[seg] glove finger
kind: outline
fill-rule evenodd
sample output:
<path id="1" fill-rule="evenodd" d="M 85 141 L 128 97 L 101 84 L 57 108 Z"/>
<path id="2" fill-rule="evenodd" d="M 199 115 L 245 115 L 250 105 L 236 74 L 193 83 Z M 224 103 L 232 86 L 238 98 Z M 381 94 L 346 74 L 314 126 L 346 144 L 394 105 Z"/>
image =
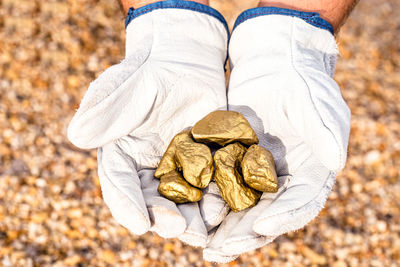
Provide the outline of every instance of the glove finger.
<path id="1" fill-rule="evenodd" d="M 316 217 L 322 208 L 330 192 L 335 180 L 336 173 L 330 171 L 312 155 L 293 175 L 285 191 L 270 205 L 263 211 L 255 221 L 252 229 L 259 234 L 267 236 L 278 236 L 289 231 L 300 229 L 311 220 Z"/>
<path id="2" fill-rule="evenodd" d="M 160 236 L 164 238 L 172 238 L 177 237 L 185 231 L 187 225 L 185 219 L 177 207 L 177 205 L 173 202 L 160 195 L 158 192 L 159 179 L 154 178 L 154 169 L 145 169 L 138 172 L 140 178 L 144 200 L 145 200 L 152 224 L 150 230 L 156 232 Z"/>
<path id="3" fill-rule="evenodd" d="M 200 202 L 199 205 L 202 218 L 207 229 L 209 231 L 221 223 L 228 213 L 230 209 L 226 202 L 222 198 L 220 194 L 219 189 L 215 182 L 211 182 L 207 188 L 203 192 L 203 197 Z"/>
<path id="4" fill-rule="evenodd" d="M 304 77 L 303 83 L 305 86 L 296 92 L 297 96 L 293 96 L 298 101 L 288 100 L 292 102 L 287 104 L 287 115 L 290 122 L 294 129 L 302 138 L 308 146 L 312 148 L 313 152 L 320 161 L 330 170 L 339 170 L 343 168 L 345 164 L 347 155 L 347 149 L 350 127 L 350 110 L 342 98 L 339 87 L 334 80 L 327 75 L 316 74 L 315 77 Z M 298 84 L 302 84 L 300 80 Z"/>
<path id="5" fill-rule="evenodd" d="M 215 251 L 219 253 L 220 255 L 221 253 L 225 255 L 227 254 L 222 250 L 222 248 L 225 240 L 229 237 L 230 233 L 236 226 L 245 215 L 247 211 L 248 210 L 244 210 L 236 213 L 231 211 L 228 214 L 222 222 L 215 232 L 213 236 L 209 241 L 205 250 L 205 252 Z"/>
<path id="6" fill-rule="evenodd" d="M 236 259 L 240 255 L 233 255 L 227 254 L 223 252 L 219 249 L 215 248 L 217 246 L 209 247 L 210 243 L 214 240 L 214 237 L 217 231 L 217 228 L 215 228 L 208 233 L 207 246 L 203 251 L 203 259 L 206 261 L 220 263 L 227 263 L 232 261 Z"/>
<path id="7" fill-rule="evenodd" d="M 99 147 L 122 136 L 126 135 L 139 126 L 143 121 L 152 107 L 157 94 L 157 85 L 153 84 L 156 79 L 148 78 L 145 80 L 141 78 L 141 74 L 138 70 L 142 65 L 145 59 L 145 54 L 138 53 L 137 55 L 132 56 L 109 68 L 94 81 L 90 85 L 77 111 L 69 125 L 68 130 L 68 137 L 71 142 L 78 147 L 87 149 Z"/>
<path id="8" fill-rule="evenodd" d="M 229 243 L 229 248 L 225 248 L 225 242 L 229 237 L 232 231 L 234 231 L 242 219 L 246 216 L 247 210 L 242 211 L 237 213 L 230 212 L 225 219 L 218 228 L 211 240 L 203 252 L 203 256 L 206 260 L 210 261 L 221 262 L 229 262 L 242 253 L 255 249 L 268 243 L 274 240 L 268 237 L 262 236 L 255 233 L 251 235 L 247 233 L 243 233 L 243 238 L 234 240 L 234 242 Z M 240 253 L 235 253 L 236 250 Z M 243 248 L 238 248 L 241 246 Z"/>
<path id="9" fill-rule="evenodd" d="M 228 255 L 218 251 L 212 250 L 210 250 L 206 248 L 206 249 L 203 250 L 203 258 L 205 261 L 219 263 L 228 263 L 232 261 L 233 261 L 241 255 Z"/>
<path id="10" fill-rule="evenodd" d="M 177 205 L 178 209 L 186 220 L 187 226 L 186 231 L 177 238 L 187 244 L 196 247 L 205 247 L 207 239 L 207 231 L 204 223 L 201 216 L 198 203 L 187 203 L 185 204 L 181 204 Z"/>
<path id="11" fill-rule="evenodd" d="M 133 165 L 115 145 L 111 143 L 110 144 L 98 149 L 98 172 L 103 198 L 110 210 L 113 216 L 117 222 L 128 229 L 133 233 L 139 235 L 146 233 L 150 227 L 150 221 L 149 216 L 140 186 L 140 181 L 137 172 Z"/>
<path id="12" fill-rule="evenodd" d="M 263 211 L 285 190 L 290 180 L 290 176 L 282 176 L 278 178 L 278 192 L 274 193 L 264 193 L 255 207 L 246 210 L 246 214 L 242 217 L 232 229 L 222 229 L 222 225 L 218 230 L 219 231 L 228 232 L 229 234 L 224 241 L 222 247 L 223 252 L 229 254 L 241 254 L 261 247 L 273 241 L 277 236 L 265 236 L 254 232 L 253 227 L 254 222 Z"/>

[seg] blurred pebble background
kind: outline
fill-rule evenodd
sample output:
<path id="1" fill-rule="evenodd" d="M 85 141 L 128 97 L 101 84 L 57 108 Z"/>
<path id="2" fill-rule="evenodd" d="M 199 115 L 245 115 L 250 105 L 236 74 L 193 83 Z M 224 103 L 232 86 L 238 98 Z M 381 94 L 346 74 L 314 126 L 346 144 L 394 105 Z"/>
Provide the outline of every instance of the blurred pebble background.
<path id="1" fill-rule="evenodd" d="M 0 0 L 0 266 L 212 266 L 202 260 L 201 250 L 187 246 L 175 239 L 165 240 L 152 233 L 135 237 L 115 222 L 102 199 L 96 171 L 96 151 L 82 151 L 73 147 L 66 138 L 66 128 L 90 82 L 108 67 L 124 58 L 124 19 L 116 0 Z M 322 213 L 302 230 L 282 236 L 268 246 L 243 255 L 235 261 L 221 266 L 331 266 L 338 267 L 355 266 L 400 266 L 400 185 L 399 181 L 400 143 L 400 0 L 366 0 L 360 2 L 337 38 L 341 55 L 335 77 L 352 111 L 351 135 L 348 161 L 345 170 L 338 175 L 337 182 Z M 211 5 L 221 11 L 232 26 L 238 13 L 247 8 L 255 6 L 256 1 L 211 0 Z"/>

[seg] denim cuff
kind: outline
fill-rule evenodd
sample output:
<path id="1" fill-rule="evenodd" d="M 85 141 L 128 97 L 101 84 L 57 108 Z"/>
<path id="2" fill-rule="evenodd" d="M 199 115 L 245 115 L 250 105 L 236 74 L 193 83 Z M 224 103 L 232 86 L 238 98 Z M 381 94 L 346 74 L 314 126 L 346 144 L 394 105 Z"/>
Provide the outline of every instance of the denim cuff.
<path id="1" fill-rule="evenodd" d="M 246 20 L 260 16 L 269 15 L 283 15 L 288 16 L 297 17 L 314 26 L 322 29 L 327 30 L 332 34 L 334 34 L 333 28 L 331 24 L 322 18 L 321 18 L 319 13 L 315 12 L 305 12 L 289 9 L 274 7 L 258 7 L 251 9 L 247 10 L 240 14 L 235 23 L 234 29 Z"/>
<path id="2" fill-rule="evenodd" d="M 216 10 L 206 5 L 191 1 L 177 0 L 169 0 L 157 2 L 135 9 L 132 6 L 129 10 L 125 23 L 125 29 L 133 19 L 157 9 L 166 9 L 170 8 L 191 10 L 209 15 L 219 20 L 224 26 L 227 31 L 229 37 L 229 31 L 227 23 L 223 15 Z"/>

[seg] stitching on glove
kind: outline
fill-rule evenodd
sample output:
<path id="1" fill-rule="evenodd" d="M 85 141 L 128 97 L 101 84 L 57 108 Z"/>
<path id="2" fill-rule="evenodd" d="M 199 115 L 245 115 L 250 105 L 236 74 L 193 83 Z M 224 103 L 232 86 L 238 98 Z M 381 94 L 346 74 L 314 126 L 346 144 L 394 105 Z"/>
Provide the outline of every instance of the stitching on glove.
<path id="1" fill-rule="evenodd" d="M 190 230 L 186 230 L 184 233 L 184 234 L 188 234 L 202 238 L 204 238 L 205 240 L 206 236 Z"/>
<path id="2" fill-rule="evenodd" d="M 336 41 L 335 42 L 335 52 L 332 54 L 324 53 L 324 63 L 326 72 L 328 73 L 331 78 L 333 78 L 334 77 L 337 60 L 338 51 L 338 47 Z M 328 46 L 328 44 L 326 48 L 327 50 Z M 322 51 L 326 51 L 325 49 Z"/>
<path id="3" fill-rule="evenodd" d="M 267 236 L 258 235 L 256 236 L 249 236 L 243 237 L 229 238 L 228 241 L 223 242 L 228 245 L 233 243 L 240 242 L 248 240 L 259 240 L 259 239 L 264 237 L 267 238 Z"/>
<path id="4" fill-rule="evenodd" d="M 206 236 L 199 234 L 199 233 L 188 230 L 187 230 L 181 235 L 183 236 L 178 236 L 178 239 L 183 242 L 187 244 L 192 246 L 204 248 L 205 246 L 206 245 L 201 245 L 197 243 L 201 243 L 205 244 L 206 242 Z M 197 239 L 196 244 L 196 245 L 191 242 L 186 241 L 180 237 L 184 236 L 185 235 L 190 235 L 194 237 L 200 238 L 202 240 L 198 241 Z"/>
<path id="5" fill-rule="evenodd" d="M 204 252 L 203 250 L 203 258 L 205 253 L 214 258 L 219 256 L 219 260 L 218 261 L 214 260 L 210 260 L 206 259 L 206 260 L 217 263 L 226 263 L 234 260 L 240 256 L 241 255 L 227 255 L 217 250 L 213 250 L 209 248 L 206 248 Z"/>
<path id="6" fill-rule="evenodd" d="M 208 221 L 212 221 L 216 219 L 217 218 L 221 217 L 221 214 L 222 216 L 224 210 L 225 210 L 227 206 L 226 202 L 222 208 L 221 208 L 219 213 L 216 213 L 218 214 L 214 216 L 209 219 Z M 208 223 L 210 226 L 214 224 L 210 224 Z M 229 214 L 229 211 L 228 212 Z"/>
<path id="7" fill-rule="evenodd" d="M 256 240 L 258 243 L 260 240 L 263 242 L 252 245 L 248 245 L 248 243 L 244 249 L 243 249 L 241 253 L 244 253 L 253 250 L 257 249 L 264 246 L 265 245 L 270 243 L 278 237 L 278 236 L 273 237 L 269 236 L 265 236 L 259 235 L 255 237 L 239 238 L 234 238 L 233 240 L 226 242 L 228 241 L 223 242 L 226 243 L 228 245 L 230 245 L 237 242 L 241 242 L 243 241 L 245 242 L 249 240 Z"/>
<path id="8" fill-rule="evenodd" d="M 185 244 L 189 245 L 196 248 L 205 248 L 205 245 L 198 244 L 196 243 L 192 243 L 185 240 L 180 237 L 178 237 L 179 240 Z"/>
<path id="9" fill-rule="evenodd" d="M 138 153 L 134 153 L 130 154 L 133 155 L 146 156 L 155 158 L 159 159 L 163 156 L 161 155 L 148 154 L 140 152 L 139 152 Z"/>

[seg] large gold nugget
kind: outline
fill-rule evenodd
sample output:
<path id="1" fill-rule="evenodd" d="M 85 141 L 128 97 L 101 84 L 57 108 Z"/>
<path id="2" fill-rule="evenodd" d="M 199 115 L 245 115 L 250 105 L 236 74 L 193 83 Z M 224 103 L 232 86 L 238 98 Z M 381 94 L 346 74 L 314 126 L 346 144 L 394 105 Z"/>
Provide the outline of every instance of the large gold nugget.
<path id="1" fill-rule="evenodd" d="M 202 199 L 202 191 L 196 188 L 189 185 L 182 177 L 179 172 L 174 170 L 169 173 L 163 175 L 160 179 L 160 183 L 158 187 L 158 192 L 162 195 L 174 202 L 178 204 L 190 202 L 196 202 Z"/>
<path id="2" fill-rule="evenodd" d="M 175 156 L 178 169 L 182 169 L 183 175 L 186 181 L 195 186 L 199 188 L 203 188 L 207 187 L 211 180 L 214 171 L 213 160 L 210 148 L 203 144 L 195 143 L 191 137 L 186 140 L 177 143 L 176 148 L 177 148 Z"/>
<path id="3" fill-rule="evenodd" d="M 240 142 L 246 145 L 250 145 L 258 143 L 258 139 L 256 133 L 251 127 L 249 123 L 243 115 L 234 111 L 219 111 L 221 110 L 212 112 L 195 124 L 195 125 L 192 129 L 192 133 L 193 137 L 196 141 L 208 144 L 216 143 L 223 146 L 229 143 Z"/>
<path id="4" fill-rule="evenodd" d="M 241 163 L 243 177 L 247 185 L 259 191 L 265 192 L 269 192 L 274 193 L 278 191 L 277 176 L 275 167 L 275 163 L 272 154 L 268 150 L 260 146 L 256 145 L 252 145 L 247 151 Z"/>
<path id="5" fill-rule="evenodd" d="M 194 142 L 190 131 L 183 131 L 175 136 L 168 147 L 156 170 L 154 176 L 159 179 L 161 176 L 174 170 L 178 170 L 183 172 L 183 175 L 187 182 L 188 182 L 194 186 L 201 188 L 207 187 L 212 178 L 214 168 L 213 165 L 213 160 L 210 148 L 203 144 Z"/>
<path id="6" fill-rule="evenodd" d="M 234 212 L 238 212 L 247 208 L 254 206 L 258 201 L 261 195 L 262 194 L 246 186 L 240 172 L 240 163 L 246 152 L 246 148 L 239 143 L 234 143 L 220 149 L 215 153 L 214 158 L 216 169 L 214 179 L 218 186 L 222 197 Z"/>

